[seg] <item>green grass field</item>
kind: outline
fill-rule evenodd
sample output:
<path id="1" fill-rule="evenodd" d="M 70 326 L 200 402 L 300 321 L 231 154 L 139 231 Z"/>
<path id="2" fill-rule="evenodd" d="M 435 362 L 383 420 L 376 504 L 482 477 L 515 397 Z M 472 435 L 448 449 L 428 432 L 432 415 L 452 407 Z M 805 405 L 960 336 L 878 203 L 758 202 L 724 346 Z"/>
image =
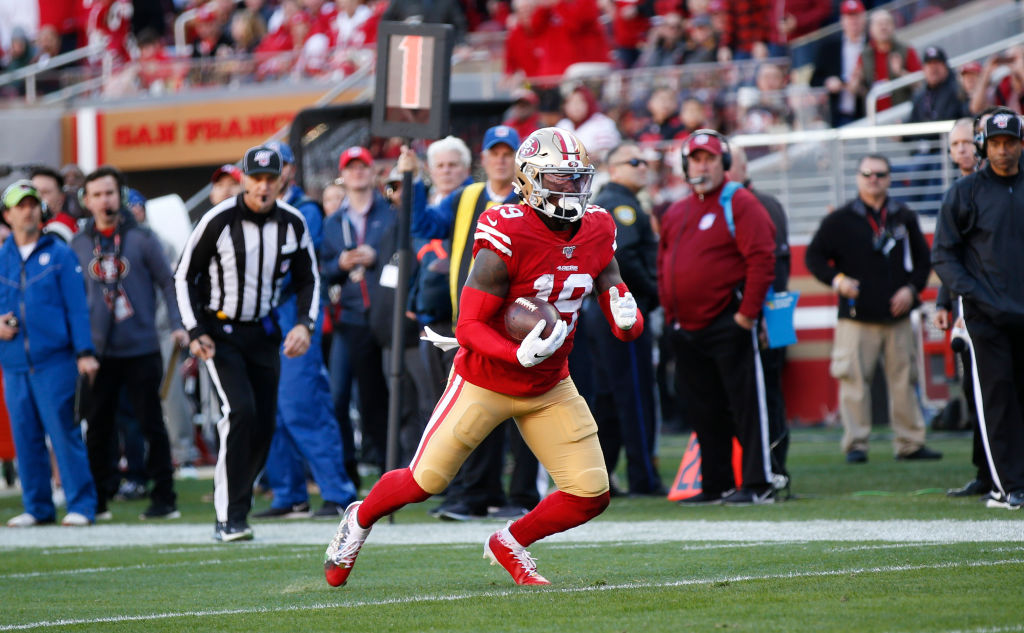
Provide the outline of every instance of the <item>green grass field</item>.
<path id="1" fill-rule="evenodd" d="M 400 511 L 392 524 L 377 524 L 346 587 L 334 589 L 325 584 L 321 570 L 323 549 L 335 529 L 332 521 L 254 522 L 255 542 L 226 545 L 212 541 L 212 506 L 201 501 L 210 481 L 179 481 L 183 519 L 150 526 L 135 519 L 146 502 L 114 503 L 115 522 L 83 529 L 53 527 L 0 531 L 0 631 L 515 631 L 788 631 L 876 631 L 981 632 L 1024 631 L 1020 600 L 1024 590 L 1024 513 L 986 508 L 978 499 L 949 499 L 944 491 L 971 478 L 969 435 L 933 436 L 928 444 L 947 453 L 939 462 L 911 463 L 893 461 L 888 440 L 873 441 L 868 465 L 848 466 L 841 459 L 834 430 L 797 431 L 789 457 L 796 498 L 772 506 L 683 508 L 662 499 L 614 499 L 609 510 L 590 524 L 531 546 L 541 572 L 554 583 L 549 587 L 516 587 L 505 572 L 482 559 L 483 540 L 499 523 L 445 524 L 425 515 L 433 500 Z M 683 436 L 664 438 L 661 469 L 670 482 L 685 445 Z M 20 512 L 19 498 L 0 496 L 0 521 Z"/>

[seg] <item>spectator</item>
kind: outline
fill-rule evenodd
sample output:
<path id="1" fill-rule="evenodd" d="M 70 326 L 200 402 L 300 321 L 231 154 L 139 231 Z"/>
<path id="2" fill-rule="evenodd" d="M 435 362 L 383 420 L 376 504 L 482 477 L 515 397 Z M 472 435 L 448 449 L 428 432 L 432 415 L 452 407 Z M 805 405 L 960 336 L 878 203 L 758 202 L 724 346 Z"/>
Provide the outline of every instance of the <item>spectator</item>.
<path id="1" fill-rule="evenodd" d="M 652 336 L 647 330 L 631 341 L 621 341 L 601 323 L 604 317 L 601 306 L 589 301 L 583 308 L 596 377 L 594 411 L 606 467 L 609 473 L 615 472 L 620 452 L 625 449 L 629 490 L 630 495 L 661 496 L 667 494 L 655 465 L 658 429 L 655 416 Z M 609 211 L 616 222 L 616 255 L 623 281 L 632 291 L 640 313 L 647 315 L 659 305 L 656 269 L 657 238 L 637 195 L 644 190 L 648 181 L 647 162 L 640 147 L 632 141 L 625 141 L 609 151 L 607 167 L 610 179 L 595 200 L 596 205 Z"/>
<path id="2" fill-rule="evenodd" d="M 695 97 L 687 97 L 683 101 L 680 111 L 679 117 L 682 124 L 688 135 L 697 129 L 703 128 L 706 123 L 707 119 L 704 103 L 699 99 Z"/>
<path id="3" fill-rule="evenodd" d="M 642 67 L 676 66 L 682 64 L 686 53 L 685 27 L 682 15 L 677 12 L 671 12 L 653 19 L 651 32 L 636 65 Z"/>
<path id="4" fill-rule="evenodd" d="M 759 351 L 764 378 L 773 487 L 777 490 L 789 489 L 790 477 L 787 465 L 789 434 L 783 391 L 783 371 L 786 353 L 786 347 L 772 348 L 766 344 L 763 320 L 761 326 Z M 775 229 L 775 265 L 771 291 L 776 293 L 787 292 L 791 268 L 787 214 L 781 203 L 775 196 L 753 187 L 748 177 L 746 152 L 740 147 L 734 147 L 731 152 L 732 164 L 727 173 L 730 180 L 741 184 L 750 191 L 766 210 Z"/>
<path id="5" fill-rule="evenodd" d="M 832 13 L 832 3 L 816 0 L 767 0 L 769 18 L 768 25 L 767 55 L 771 57 L 787 57 L 791 54 L 789 46 L 792 41 L 818 29 Z M 792 64 L 796 67 L 803 64 Z"/>
<path id="6" fill-rule="evenodd" d="M 80 204 L 77 193 L 83 185 L 85 175 L 77 164 L 73 163 L 68 163 L 61 167 L 60 172 L 64 179 L 65 202 L 67 207 L 67 212 L 77 220 L 89 219 L 90 215 Z"/>
<path id="7" fill-rule="evenodd" d="M 766 211 L 750 192 L 727 183 L 726 168 L 732 165 L 725 139 L 712 130 L 696 130 L 683 147 L 684 171 L 694 193 L 672 205 L 662 217 L 658 257 L 659 294 L 676 361 L 676 386 L 701 446 L 702 492 L 683 503 L 761 504 L 774 502 L 767 440 L 768 430 L 763 389 L 755 362 L 757 351 L 757 319 L 772 279 L 774 262 L 774 227 Z M 736 488 L 731 466 L 732 437 L 737 436 L 743 449 L 742 487 Z M 701 269 L 705 273 L 696 277 L 685 272 Z"/>
<path id="8" fill-rule="evenodd" d="M 771 25 L 771 13 L 767 0 L 732 0 L 726 3 L 723 12 L 725 18 L 718 53 L 718 61 L 723 62 L 734 59 L 741 60 L 754 58 L 762 59 L 768 56 L 767 44 Z"/>
<path id="9" fill-rule="evenodd" d="M 957 181 L 944 199 L 938 220 L 933 248 L 937 273 L 951 292 L 963 298 L 965 334 L 973 356 L 980 398 L 976 403 L 994 489 L 986 505 L 1019 510 L 1024 504 L 1024 462 L 1020 459 L 1024 446 L 1024 414 L 1021 410 L 1020 395 L 1023 388 L 1021 373 L 1013 368 L 1024 355 L 1022 328 L 1024 321 L 1024 289 L 1019 276 L 1021 232 L 1016 222 L 1010 221 L 1022 204 L 1022 175 L 1020 165 L 1024 135 L 1020 117 L 1011 111 L 1003 110 L 994 113 L 985 123 L 981 150 L 989 162 L 984 168 Z"/>
<path id="10" fill-rule="evenodd" d="M 917 215 L 903 203 L 895 202 L 888 197 L 891 167 L 887 157 L 869 154 L 859 161 L 856 179 L 859 196 L 824 217 L 806 252 L 806 266 L 820 282 L 831 285 L 839 296 L 838 321 L 835 329 L 830 372 L 839 382 L 840 416 L 844 429 L 841 447 L 849 464 L 866 463 L 872 420 L 870 387 L 879 357 L 883 357 L 894 437 L 892 446 L 897 459 L 940 459 L 942 454 L 925 447 L 925 427 L 913 385 L 914 336 L 909 319 L 910 311 L 920 303 L 919 294 L 925 287 L 930 270 L 928 247 L 918 225 Z"/>
<path id="11" fill-rule="evenodd" d="M 591 159 L 597 164 L 603 160 L 605 154 L 621 140 L 621 136 L 614 121 L 601 111 L 599 102 L 589 88 L 581 85 L 575 87 L 566 99 L 564 106 L 565 118 L 558 122 L 557 127 L 573 132 L 590 154 Z"/>
<path id="12" fill-rule="evenodd" d="M 785 75 L 780 67 L 771 63 L 763 63 L 758 66 L 755 77 L 755 86 L 752 90 L 748 88 L 741 88 L 737 95 L 739 110 L 739 117 L 737 123 L 737 132 L 751 134 L 778 132 L 791 130 L 794 117 L 792 110 L 787 102 L 785 88 Z"/>
<path id="13" fill-rule="evenodd" d="M 283 338 L 283 352 L 290 358 L 304 354 L 309 347 L 310 335 L 318 317 L 319 278 L 311 239 L 301 213 L 275 199 L 280 188 L 281 156 L 273 149 L 261 146 L 248 150 L 243 159 L 243 194 L 220 203 L 204 215 L 186 244 L 175 275 L 178 303 L 191 339 L 190 350 L 207 367 L 224 405 L 225 416 L 217 423 L 221 444 L 214 482 L 214 504 L 217 522 L 214 538 L 227 543 L 254 538 L 246 519 L 252 504 L 253 485 L 266 460 L 274 426 L 282 337 L 271 317 L 282 288 L 283 278 L 277 271 L 288 270 L 298 298 L 297 323 Z M 271 264 L 246 275 L 233 266 L 217 267 L 217 261 L 234 261 L 237 253 L 260 252 L 266 242 L 283 244 L 280 249 L 270 249 Z"/>
<path id="14" fill-rule="evenodd" d="M 650 114 L 650 122 L 636 135 L 636 141 L 645 145 L 657 147 L 664 141 L 676 140 L 685 137 L 688 133 L 676 113 L 678 104 L 676 100 L 675 91 L 667 87 L 660 87 L 654 89 L 647 101 L 647 109 Z"/>
<path id="15" fill-rule="evenodd" d="M 232 164 L 226 164 L 217 168 L 212 175 L 209 199 L 211 206 L 215 206 L 225 200 L 236 196 L 242 192 L 242 172 L 238 167 Z"/>
<path id="16" fill-rule="evenodd" d="M 66 211 L 66 201 L 67 197 L 64 191 L 64 178 L 54 169 L 47 167 L 36 167 L 29 174 L 33 187 L 39 194 L 44 205 L 44 223 L 43 232 L 56 234 L 66 243 L 70 243 L 73 236 L 78 229 L 78 225 L 74 218 Z"/>
<path id="17" fill-rule="evenodd" d="M 976 61 L 972 61 L 965 64 L 960 68 L 959 73 L 960 85 L 962 90 L 967 96 L 969 100 L 969 108 L 970 106 L 970 101 L 977 90 L 980 83 L 982 69 L 982 65 Z M 971 115 L 976 114 L 972 108 Z"/>
<path id="18" fill-rule="evenodd" d="M 650 27 L 651 17 L 654 13 L 654 0 L 611 0 L 611 32 L 615 47 L 613 53 L 620 68 L 628 69 L 633 67 L 639 57 L 643 43 Z"/>
<path id="19" fill-rule="evenodd" d="M 12 231 L 0 250 L 0 365 L 3 369 L 4 395 L 17 454 L 24 512 L 8 520 L 8 527 L 24 527 L 55 522 L 56 514 L 51 486 L 51 464 L 46 437 L 52 446 L 69 509 L 61 524 L 84 527 L 95 520 L 96 495 L 79 423 L 74 414 L 77 376 L 92 380 L 98 368 L 89 331 L 88 314 L 80 269 L 72 251 L 57 237 L 43 234 L 41 196 L 28 181 L 18 181 L 7 187 L 3 195 L 3 219 Z M 42 399 L 32 394 L 47 394 Z"/>
<path id="20" fill-rule="evenodd" d="M 703 14 L 693 17 L 689 22 L 689 26 L 683 52 L 682 63 L 688 64 L 705 63 L 713 63 L 717 61 L 717 51 L 719 47 L 718 35 L 713 29 L 710 16 Z"/>
<path id="21" fill-rule="evenodd" d="M 262 39 L 266 34 L 266 25 L 259 13 L 246 9 L 237 10 L 232 16 L 230 23 L 230 36 L 232 43 L 232 55 L 251 55 L 256 49 Z"/>
<path id="22" fill-rule="evenodd" d="M 513 93 L 513 104 L 507 113 L 506 120 L 501 124 L 514 128 L 520 138 L 524 138 L 540 127 L 539 98 L 537 94 L 531 90 L 522 88 Z"/>
<path id="23" fill-rule="evenodd" d="M 339 169 L 347 194 L 338 212 L 328 218 L 324 225 L 324 241 L 320 256 L 321 269 L 327 282 L 341 285 L 340 314 L 334 324 L 334 340 L 331 352 L 333 389 L 336 399 L 344 389 L 339 383 L 344 375 L 334 371 L 336 364 L 346 360 L 353 371 L 357 387 L 362 437 L 362 462 L 372 464 L 384 471 L 387 432 L 388 404 L 388 388 L 383 372 L 381 348 L 372 335 L 369 323 L 369 301 L 379 283 L 381 267 L 388 262 L 380 262 L 376 254 L 384 232 L 392 223 L 395 211 L 375 187 L 372 156 L 365 148 L 353 146 L 343 151 L 339 161 Z"/>
<path id="24" fill-rule="evenodd" d="M 130 52 L 131 23 L 134 10 L 132 2 L 128 0 L 95 0 L 89 9 L 86 24 L 86 37 L 89 45 L 100 45 L 112 56 L 114 64 L 124 64 L 131 58 Z M 102 61 L 102 56 L 97 56 L 89 59 L 91 63 L 97 65 Z"/>
<path id="25" fill-rule="evenodd" d="M 377 21 L 373 19 L 373 11 L 360 0 L 339 0 L 337 15 L 332 25 L 332 44 L 335 49 L 345 49 L 370 45 L 376 41 L 376 27 Z"/>
<path id="26" fill-rule="evenodd" d="M 345 198 L 345 190 L 342 185 L 332 182 L 325 186 L 321 198 L 321 202 L 325 217 L 329 217 L 339 210 Z"/>
<path id="27" fill-rule="evenodd" d="M 920 122 L 943 121 L 969 116 L 967 97 L 948 65 L 945 50 L 932 46 L 925 48 L 923 58 L 923 71 L 926 83 L 918 90 L 913 99 L 913 105 L 908 122 Z"/>
<path id="28" fill-rule="evenodd" d="M 310 338 L 310 352 L 294 358 L 282 357 L 278 388 L 276 424 L 264 471 L 265 477 L 273 493 L 273 500 L 269 509 L 253 515 L 254 518 L 296 518 L 309 516 L 311 511 L 305 476 L 307 467 L 320 490 L 324 505 L 312 513 L 312 517 L 337 517 L 356 498 L 357 490 L 343 468 L 343 448 L 337 420 L 332 404 L 328 375 L 322 356 L 322 321 L 321 296 L 313 299 L 317 316 Z M 272 142 L 265 146 L 278 151 L 282 158 L 281 187 L 278 199 L 297 209 L 303 215 L 315 253 L 319 253 L 323 235 L 323 211 L 294 181 L 296 158 L 286 143 Z M 298 294 L 286 277 L 276 316 L 278 330 L 287 331 L 304 320 L 298 309 Z"/>
<path id="29" fill-rule="evenodd" d="M 115 491 L 104 488 L 111 478 L 109 470 L 114 460 L 110 454 L 119 398 L 123 392 L 132 399 L 132 407 L 147 442 L 146 475 L 153 483 L 149 507 L 140 515 L 140 519 L 169 519 L 178 517 L 169 440 L 159 394 L 163 368 L 156 326 L 156 294 L 161 291 L 166 303 L 175 341 L 184 347 L 188 336 L 181 327 L 174 296 L 172 275 L 159 240 L 147 229 L 140 227 L 127 208 L 123 176 L 113 167 L 101 167 L 88 175 L 83 186 L 83 204 L 93 217 L 70 243 L 84 271 L 93 341 L 100 362 L 86 415 L 88 423 L 87 443 L 90 465 L 97 488 L 96 518 L 110 518 L 107 502 Z"/>
<path id="30" fill-rule="evenodd" d="M 7 72 L 12 72 L 23 68 L 31 64 L 35 56 L 35 50 L 28 36 L 23 28 L 19 26 L 13 29 L 9 50 L 4 52 L 0 65 Z M 25 85 L 24 80 L 19 80 L 2 89 L 6 92 L 12 92 L 18 95 L 25 95 Z"/>
<path id="31" fill-rule="evenodd" d="M 168 55 L 156 32 L 150 29 L 146 29 L 137 36 L 138 50 L 136 78 L 139 86 L 142 90 L 158 93 L 174 91 L 180 88 L 184 79 L 185 71 L 177 62 Z"/>
<path id="32" fill-rule="evenodd" d="M 1004 106 L 1020 113 L 1024 104 L 1024 47 L 1015 46 L 1000 54 L 993 55 L 985 62 L 981 76 L 971 96 L 970 106 L 971 112 L 980 112 L 990 106 Z"/>
<path id="33" fill-rule="evenodd" d="M 843 0 L 840 4 L 840 21 L 841 31 L 828 36 L 820 43 L 815 56 L 813 73 L 809 83 L 815 87 L 825 87 L 829 95 L 830 124 L 834 127 L 843 126 L 864 116 L 864 97 L 859 92 L 855 72 L 865 44 L 866 16 L 864 7 L 860 0 Z"/>
<path id="34" fill-rule="evenodd" d="M 858 94 L 864 97 L 877 82 L 896 79 L 906 74 L 921 70 L 922 66 L 914 49 L 905 45 L 894 37 L 895 23 L 891 14 L 886 9 L 875 9 L 869 17 L 869 38 L 855 69 L 853 82 L 857 87 Z M 910 100 L 913 88 L 907 86 L 880 97 L 877 102 L 876 112 L 881 112 L 892 106 Z"/>

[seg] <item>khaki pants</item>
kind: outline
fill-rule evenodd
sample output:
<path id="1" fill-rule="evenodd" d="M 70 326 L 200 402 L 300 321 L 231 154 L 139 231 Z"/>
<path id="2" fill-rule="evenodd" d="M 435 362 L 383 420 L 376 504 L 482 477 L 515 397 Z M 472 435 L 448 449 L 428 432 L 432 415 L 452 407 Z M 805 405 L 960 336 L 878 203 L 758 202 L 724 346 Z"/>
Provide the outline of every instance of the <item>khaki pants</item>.
<path id="1" fill-rule="evenodd" d="M 894 450 L 897 455 L 904 455 L 914 452 L 924 444 L 925 436 L 924 422 L 913 387 L 913 362 L 915 351 L 912 329 L 908 318 L 892 324 L 863 323 L 849 319 L 839 319 L 835 329 L 830 372 L 839 382 L 840 415 L 844 430 L 841 446 L 843 451 L 861 450 L 866 452 L 872 424 L 870 387 L 879 356 L 883 357 L 889 401 L 889 409 L 894 435 Z"/>

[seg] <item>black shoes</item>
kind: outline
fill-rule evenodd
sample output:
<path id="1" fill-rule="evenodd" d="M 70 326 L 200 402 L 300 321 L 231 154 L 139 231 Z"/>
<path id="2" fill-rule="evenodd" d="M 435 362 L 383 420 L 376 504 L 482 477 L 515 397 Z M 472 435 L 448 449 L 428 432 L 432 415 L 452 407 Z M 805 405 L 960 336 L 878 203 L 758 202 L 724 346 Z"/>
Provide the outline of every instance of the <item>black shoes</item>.
<path id="1" fill-rule="evenodd" d="M 243 521 L 241 522 L 217 522 L 215 528 L 214 539 L 223 542 L 230 542 L 246 540 L 252 540 L 254 537 L 252 529 Z"/>
<path id="2" fill-rule="evenodd" d="M 487 516 L 490 519 L 505 521 L 514 521 L 526 515 L 529 511 L 527 508 L 512 504 L 507 505 L 491 509 L 489 509 Z"/>
<path id="3" fill-rule="evenodd" d="M 973 479 L 961 487 L 947 490 L 947 495 L 951 497 L 960 497 L 979 496 L 987 494 L 992 488 L 992 484 L 983 482 L 977 479 Z"/>
<path id="4" fill-rule="evenodd" d="M 938 460 L 942 458 L 942 453 L 928 448 L 926 446 L 922 446 L 910 453 L 902 455 L 897 455 L 896 460 Z"/>
<path id="5" fill-rule="evenodd" d="M 324 501 L 323 506 L 312 514 L 312 518 L 332 518 L 337 519 L 344 515 L 346 506 L 330 501 Z"/>
<path id="6" fill-rule="evenodd" d="M 310 503 L 304 502 L 286 507 L 280 508 L 271 507 L 264 511 L 252 515 L 253 518 L 260 519 L 297 519 L 308 518 L 311 516 L 310 509 Z"/>
<path id="7" fill-rule="evenodd" d="M 181 513 L 177 509 L 175 505 L 158 503 L 154 502 L 142 513 L 138 516 L 140 520 L 176 519 L 181 517 Z"/>
<path id="8" fill-rule="evenodd" d="M 486 508 L 475 508 L 464 502 L 456 502 L 447 506 L 440 510 L 437 516 L 442 520 L 455 521 L 467 521 L 481 519 L 487 517 L 488 513 Z"/>
<path id="9" fill-rule="evenodd" d="M 681 500 L 677 502 L 680 506 L 685 506 L 718 505 L 722 503 L 722 493 L 709 493 L 702 491 L 696 495 Z"/>
<path id="10" fill-rule="evenodd" d="M 737 506 L 756 505 L 771 504 L 775 503 L 775 492 L 774 488 L 768 487 L 766 490 L 759 492 L 749 488 L 742 487 L 729 492 L 722 497 L 722 503 L 725 505 Z"/>
<path id="11" fill-rule="evenodd" d="M 865 463 L 869 460 L 866 451 L 855 449 L 846 453 L 846 459 L 847 463 L 852 464 Z"/>

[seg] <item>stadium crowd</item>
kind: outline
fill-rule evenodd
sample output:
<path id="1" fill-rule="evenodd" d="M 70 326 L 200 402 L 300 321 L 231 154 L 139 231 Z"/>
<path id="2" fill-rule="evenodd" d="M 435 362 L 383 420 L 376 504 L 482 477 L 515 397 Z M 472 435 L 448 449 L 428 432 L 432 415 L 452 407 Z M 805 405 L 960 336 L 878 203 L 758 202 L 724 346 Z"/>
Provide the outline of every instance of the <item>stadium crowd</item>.
<path id="1" fill-rule="evenodd" d="M 732 172 L 727 135 L 842 125 L 863 115 L 863 98 L 873 83 L 922 69 L 924 84 L 879 104 L 880 109 L 911 100 L 911 121 L 936 121 L 971 116 L 993 106 L 1024 108 L 1024 52 L 1017 49 L 953 70 L 942 48 L 913 49 L 893 38 L 897 17 L 857 0 L 843 0 L 834 7 L 814 2 L 519 0 L 512 2 L 430 2 L 439 20 L 457 25 L 457 56 L 471 55 L 473 33 L 504 32 L 506 85 L 514 89 L 514 104 L 474 148 L 454 136 L 413 150 L 395 142 L 345 149 L 339 156 L 337 178 L 303 191 L 293 179 L 291 148 L 284 144 L 269 147 L 279 161 L 277 198 L 304 211 L 323 280 L 319 322 L 313 325 L 313 374 L 327 374 L 340 451 L 326 458 L 309 452 L 300 430 L 274 443 L 261 487 L 274 492 L 272 507 L 257 518 L 310 516 L 304 475 L 328 472 L 338 492 L 315 515 L 338 517 L 369 467 L 384 472 L 389 328 L 381 328 L 393 301 L 394 226 L 403 172 L 413 172 L 415 259 L 407 326 L 404 384 L 411 394 L 401 414 L 401 461 L 409 462 L 453 360 L 417 336 L 452 335 L 473 238 L 469 228 L 488 206 L 517 200 L 512 184 L 519 141 L 547 125 L 575 133 L 599 170 L 594 189 L 619 225 L 621 257 L 632 254 L 622 271 L 652 332 L 647 339 L 625 342 L 602 339 L 581 317 L 569 368 L 597 417 L 609 473 L 624 450 L 629 481 L 611 481 L 611 495 L 665 495 L 665 488 L 653 471 L 660 428 L 695 428 L 722 465 L 731 463 L 728 449 L 707 430 L 708 411 L 700 421 L 686 418 L 696 382 L 678 391 L 671 370 L 674 354 L 708 353 L 726 378 L 737 357 L 698 335 L 657 305 L 666 295 L 695 289 L 656 288 L 670 260 L 645 258 L 673 224 L 705 187 L 693 173 L 719 186 L 728 178 L 744 183 L 744 172 Z M 38 18 L 34 31 L 18 25 L 0 34 L 4 71 L 14 70 L 97 41 L 114 60 L 118 89 L 163 92 L 194 86 L 270 80 L 288 75 L 340 77 L 371 62 L 375 23 L 406 16 L 416 3 L 306 0 L 133 3 L 122 0 L 31 3 Z M 66 525 L 83 525 L 110 517 L 105 501 L 141 495 L 149 482 L 161 485 L 145 518 L 169 518 L 178 514 L 167 472 L 169 458 L 179 467 L 212 462 L 218 437 L 193 433 L 192 417 L 203 410 L 195 360 L 166 365 L 182 380 L 171 387 L 183 404 L 155 413 L 152 398 L 127 405 L 104 379 L 103 406 L 68 412 L 74 388 L 58 410 L 34 413 L 49 434 L 56 419 L 101 416 L 103 436 L 88 440 L 95 481 L 89 494 L 80 462 L 85 447 L 54 447 L 55 467 L 33 438 L 31 498 L 13 526 L 55 521 L 40 472 L 76 486 Z M 142 311 L 122 285 L 120 238 L 129 228 L 152 239 L 145 225 L 145 200 L 113 169 L 85 174 L 72 165 L 37 170 L 20 189 L 4 192 L 5 218 L 17 207 L 46 202 L 39 240 L 71 242 L 84 269 L 102 271 L 87 299 L 91 318 L 111 311 L 115 323 L 133 318 L 181 347 L 181 318 L 170 300 L 158 317 L 153 299 L 169 283 L 166 268 L 178 254 L 154 258 Z M 503 425 L 486 460 L 473 464 L 435 513 L 443 519 L 518 518 L 544 499 L 543 472 L 520 450 L 512 454 L 529 468 L 507 494 L 500 487 L 507 447 L 519 441 L 513 426 Z M 731 496 L 728 472 L 698 502 L 762 503 L 773 500 L 790 485 L 783 452 L 775 449 L 786 435 L 784 423 L 774 422 L 771 437 L 756 437 L 753 387 L 744 400 L 744 450 L 759 452 L 759 461 L 745 467 L 758 489 Z M 737 232 L 724 243 L 740 261 L 759 259 L 761 287 L 770 283 L 769 253 L 787 257 L 785 218 L 769 214 L 777 204 L 753 189 L 737 198 Z M 97 372 L 82 358 L 99 358 L 101 367 L 131 367 L 142 358 L 151 364 L 162 353 L 146 342 L 106 359 L 117 328 L 92 325 L 92 343 L 68 340 L 60 352 L 85 375 Z M 648 378 L 625 405 L 608 396 L 608 377 L 592 375 L 592 358 L 633 358 L 638 349 Z M 885 226 L 887 190 L 877 185 L 891 170 L 884 157 L 872 156 L 858 165 L 858 198 L 849 204 Z M 820 46 L 810 74 L 792 65 L 788 44 L 838 15 L 842 29 Z M 211 205 L 243 199 L 242 180 L 257 171 L 224 164 L 211 176 Z M 899 309 L 861 319 L 902 322 L 915 304 L 928 268 L 926 257 L 900 292 Z M 848 272 L 828 267 L 835 252 L 816 262 L 815 275 L 852 301 L 858 292 Z M 589 65 L 637 73 L 615 92 L 574 72 Z M 912 436 L 893 448 L 900 459 L 935 459 L 941 456 L 925 447 L 922 423 L 914 419 Z M 173 22 L 188 14 L 187 51 L 171 48 Z M 867 460 L 860 434 L 842 444 L 849 464 Z M 31 220 L 7 220 L 19 246 L 32 238 Z M 779 404 L 782 390 L 764 360 L 755 367 Z M 90 202 L 90 182 L 111 180 L 108 203 Z M 756 255 L 743 240 L 747 225 L 763 233 Z M 0 340 L 18 337 L 18 324 L 0 323 Z M 840 319 L 857 320 L 853 303 L 840 302 Z M 915 212 L 900 205 L 901 223 L 916 228 Z M 123 482 L 111 474 L 122 454 L 128 466 Z M 169 421 L 164 436 L 152 427 L 157 414 Z M 473 155 L 477 155 L 485 178 L 472 180 Z M 13 82 L 0 88 L 13 98 L 24 86 Z M 217 533 L 252 537 L 246 526 Z M 629 424 L 630 407 L 650 426 Z M 149 372 L 145 390 L 150 396 L 159 383 Z M 885 250 L 868 240 L 864 252 Z M 755 222 L 745 208 L 762 209 Z"/>

